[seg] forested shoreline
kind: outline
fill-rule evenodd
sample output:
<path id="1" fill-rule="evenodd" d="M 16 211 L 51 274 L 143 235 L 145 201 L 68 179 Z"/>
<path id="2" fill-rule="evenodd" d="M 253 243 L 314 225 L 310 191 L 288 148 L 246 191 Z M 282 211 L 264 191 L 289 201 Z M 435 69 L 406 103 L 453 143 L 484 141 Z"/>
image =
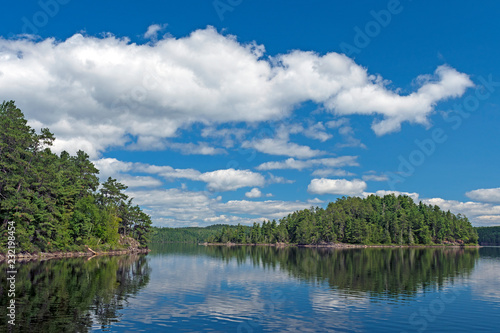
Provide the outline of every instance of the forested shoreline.
<path id="1" fill-rule="evenodd" d="M 152 227 L 151 243 L 195 243 L 206 242 L 209 238 L 217 235 L 225 228 L 231 228 L 236 229 L 239 227 L 235 225 L 217 224 L 205 227 L 182 227 L 178 228 L 162 227 Z M 250 227 L 244 226 L 245 229 Z"/>
<path id="2" fill-rule="evenodd" d="M 39 135 L 29 126 L 22 112 L 13 101 L 3 102 L 0 106 L 0 220 L 2 224 L 0 239 L 1 251 L 7 252 L 7 248 L 26 253 L 70 251 L 86 251 L 86 245 L 102 251 L 122 248 L 125 237 L 130 237 L 138 241 L 141 247 L 147 247 L 152 220 L 123 192 L 128 188 L 110 177 L 101 185 L 97 176 L 99 172 L 84 151 L 78 151 L 75 157 L 64 151 L 58 155 L 51 152 L 50 147 L 55 139 L 53 134 L 45 127 Z"/>
<path id="3" fill-rule="evenodd" d="M 366 198 L 352 197 L 343 197 L 334 202 L 329 203 L 326 209 L 313 207 L 292 213 L 278 221 L 268 221 L 261 224 L 256 223 L 248 230 L 240 228 L 234 232 L 230 229 L 223 229 L 219 235 L 207 240 L 212 243 L 265 243 L 320 244 L 342 243 L 347 244 L 380 245 L 403 245 L 468 244 L 475 245 L 478 241 L 478 234 L 466 217 L 442 211 L 438 206 L 428 205 L 421 203 L 415 204 L 410 197 L 403 195 L 397 196 L 390 194 L 383 197 L 371 195 Z"/>
<path id="4" fill-rule="evenodd" d="M 478 245 L 478 234 L 465 216 L 442 211 L 438 206 L 426 205 L 422 203 L 415 204 L 410 197 L 391 194 L 383 197 L 372 195 L 364 199 L 357 197 L 343 197 L 329 204 L 326 209 L 314 207 L 292 213 L 278 221 L 266 221 L 248 226 L 239 225 L 235 226 L 222 225 L 207 227 L 207 230 L 190 228 L 155 228 L 153 242 L 173 242 L 182 238 L 187 242 L 204 242 L 216 244 L 276 244 L 317 245 L 354 244 L 363 245 Z M 214 234 L 213 230 L 220 230 Z"/>
<path id="5" fill-rule="evenodd" d="M 490 227 L 480 227 L 476 228 L 478 233 L 480 246 L 481 245 L 490 246 L 500 246 L 500 226 L 494 226 Z"/>

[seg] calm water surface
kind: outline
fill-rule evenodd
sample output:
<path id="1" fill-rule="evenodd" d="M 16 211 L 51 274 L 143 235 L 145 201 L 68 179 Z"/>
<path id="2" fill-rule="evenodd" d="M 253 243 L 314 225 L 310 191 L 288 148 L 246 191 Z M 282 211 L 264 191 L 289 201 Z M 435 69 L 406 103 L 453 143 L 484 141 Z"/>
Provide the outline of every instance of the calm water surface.
<path id="1" fill-rule="evenodd" d="M 209 247 L 181 244 L 156 246 L 148 256 L 101 257 L 91 259 L 77 258 L 28 263 L 19 267 L 17 278 L 17 318 L 15 327 L 5 325 L 7 277 L 1 276 L 0 290 L 1 312 L 0 331 L 25 332 L 314 332 L 500 332 L 500 248 L 462 249 L 324 249 L 253 247 Z M 6 271 L 5 264 L 0 264 L 2 271 Z"/>

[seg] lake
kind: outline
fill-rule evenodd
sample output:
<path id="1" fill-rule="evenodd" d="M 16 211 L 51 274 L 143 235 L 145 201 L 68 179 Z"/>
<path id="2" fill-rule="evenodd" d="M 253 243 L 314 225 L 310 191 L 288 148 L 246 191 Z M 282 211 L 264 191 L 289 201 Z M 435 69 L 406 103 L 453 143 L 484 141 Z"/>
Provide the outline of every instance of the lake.
<path id="1" fill-rule="evenodd" d="M 4 320 L 0 321 L 0 332 L 290 332 L 498 332 L 500 321 L 500 248 L 488 247 L 476 249 L 442 248 L 379 248 L 335 249 L 254 247 L 250 246 L 225 247 L 188 244 L 156 245 L 150 254 L 111 257 L 71 258 L 19 264 L 16 285 L 16 326 L 8 326 Z M 1 317 L 6 318 L 8 297 L 6 276 L 2 274 L 0 287 Z M 6 263 L 1 263 L 1 270 L 7 271 Z"/>

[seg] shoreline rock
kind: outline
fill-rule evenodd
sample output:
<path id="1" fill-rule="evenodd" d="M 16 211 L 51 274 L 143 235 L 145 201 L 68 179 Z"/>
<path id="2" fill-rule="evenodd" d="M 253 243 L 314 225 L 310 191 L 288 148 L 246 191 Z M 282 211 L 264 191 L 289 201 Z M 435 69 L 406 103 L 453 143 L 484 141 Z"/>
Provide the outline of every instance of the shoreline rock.
<path id="1" fill-rule="evenodd" d="M 148 254 L 151 250 L 147 248 L 143 249 L 135 248 L 129 248 L 131 249 L 116 250 L 100 252 L 93 251 L 83 252 L 57 252 L 47 253 L 43 252 L 37 253 L 16 253 L 16 262 L 23 262 L 35 260 L 40 260 L 59 259 L 66 258 L 85 257 L 92 258 L 98 256 L 112 256 L 116 255 L 137 254 Z M 7 254 L 0 253 L 0 262 L 6 261 L 8 258 Z"/>

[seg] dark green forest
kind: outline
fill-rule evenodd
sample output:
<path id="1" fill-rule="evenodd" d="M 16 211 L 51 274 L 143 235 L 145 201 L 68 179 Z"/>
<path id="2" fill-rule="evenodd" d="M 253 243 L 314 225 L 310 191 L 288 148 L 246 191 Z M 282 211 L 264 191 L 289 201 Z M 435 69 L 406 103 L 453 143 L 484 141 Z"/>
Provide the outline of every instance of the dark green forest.
<path id="1" fill-rule="evenodd" d="M 224 225 L 218 224 L 205 227 L 189 227 L 179 228 L 157 227 L 152 227 L 151 240 L 152 243 L 194 243 L 205 242 L 210 238 L 217 235 L 225 228 L 231 228 L 235 229 L 239 227 L 232 225 Z"/>
<path id="2" fill-rule="evenodd" d="M 123 192 L 128 187 L 110 178 L 101 185 L 97 176 L 99 172 L 84 151 L 78 151 L 75 157 L 64 151 L 57 155 L 49 149 L 56 137 L 45 127 L 39 135 L 29 126 L 21 110 L 11 101 L 1 103 L 0 108 L 0 220 L 1 225 L 0 246 L 4 251 L 14 244 L 18 252 L 36 252 L 73 251 L 84 250 L 86 245 L 104 250 L 118 248 L 120 236 L 129 236 L 136 239 L 144 248 L 147 244 L 151 226 L 151 219 Z"/>
<path id="3" fill-rule="evenodd" d="M 426 245 L 439 244 L 477 244 L 478 236 L 476 231 L 465 216 L 452 214 L 450 211 L 444 212 L 438 206 L 426 205 L 422 203 L 415 204 L 410 197 L 391 194 L 383 197 L 372 195 L 364 199 L 357 197 L 344 197 L 339 199 L 334 203 L 329 203 L 326 209 L 313 207 L 292 213 L 278 221 L 265 221 L 261 224 L 255 222 L 252 227 L 245 227 L 240 225 L 236 228 L 225 228 L 218 234 L 208 239 L 209 242 L 220 243 L 230 242 L 251 244 L 280 242 L 298 244 L 324 244 L 333 243 L 366 244 Z"/>
<path id="4" fill-rule="evenodd" d="M 476 229 L 479 237 L 479 241 L 480 245 L 493 245 L 500 246 L 500 226 L 495 226 L 493 227 L 477 227 Z"/>

